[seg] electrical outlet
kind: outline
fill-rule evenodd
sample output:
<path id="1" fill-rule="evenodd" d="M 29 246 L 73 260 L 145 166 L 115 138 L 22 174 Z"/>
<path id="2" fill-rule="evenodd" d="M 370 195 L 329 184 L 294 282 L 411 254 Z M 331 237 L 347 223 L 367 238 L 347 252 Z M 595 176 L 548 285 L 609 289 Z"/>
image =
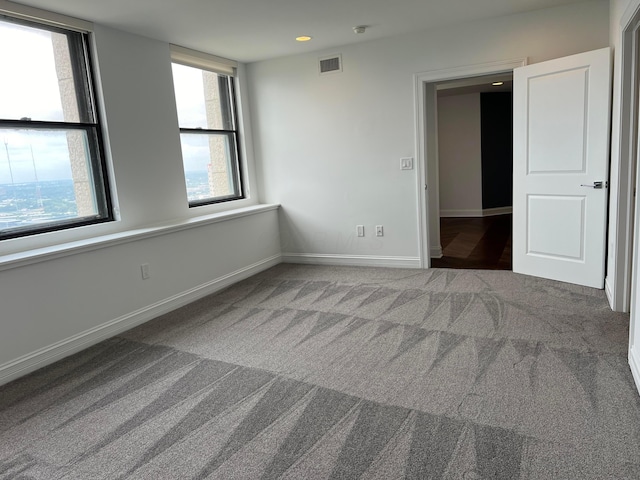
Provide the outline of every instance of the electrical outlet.
<path id="1" fill-rule="evenodd" d="M 413 158 L 411 157 L 400 158 L 400 166 L 401 170 L 412 170 L 413 168 Z"/>
<path id="2" fill-rule="evenodd" d="M 358 238 L 359 237 L 363 237 L 365 236 L 364 227 L 363 225 L 357 225 L 356 229 Z"/>
<path id="3" fill-rule="evenodd" d="M 150 278 L 149 268 L 149 264 L 147 263 L 141 265 L 141 269 L 142 279 L 146 279 Z"/>
<path id="4" fill-rule="evenodd" d="M 383 230 L 383 226 L 381 225 L 377 225 L 376 228 L 376 236 L 378 237 L 382 237 L 384 233 Z"/>

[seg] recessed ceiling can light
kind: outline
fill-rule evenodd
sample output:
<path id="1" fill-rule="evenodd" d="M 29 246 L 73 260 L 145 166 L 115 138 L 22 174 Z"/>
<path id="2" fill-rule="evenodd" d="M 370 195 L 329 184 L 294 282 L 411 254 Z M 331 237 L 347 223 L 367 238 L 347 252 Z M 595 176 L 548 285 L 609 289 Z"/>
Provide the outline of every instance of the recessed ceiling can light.
<path id="1" fill-rule="evenodd" d="M 310 36 L 297 36 L 295 40 L 299 42 L 305 42 L 310 40 L 313 38 Z"/>
<path id="2" fill-rule="evenodd" d="M 504 82 L 500 81 L 496 82 L 494 82 L 493 81 L 492 86 L 500 86 L 504 84 Z"/>
<path id="3" fill-rule="evenodd" d="M 353 29 L 354 33 L 359 34 L 365 33 L 367 26 L 365 25 L 362 25 L 358 26 L 354 26 Z"/>

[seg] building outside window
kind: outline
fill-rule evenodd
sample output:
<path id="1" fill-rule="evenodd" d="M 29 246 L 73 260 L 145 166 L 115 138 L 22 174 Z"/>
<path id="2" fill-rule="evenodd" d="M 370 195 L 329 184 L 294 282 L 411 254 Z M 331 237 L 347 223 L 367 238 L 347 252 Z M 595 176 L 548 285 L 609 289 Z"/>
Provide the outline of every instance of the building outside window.
<path id="1" fill-rule="evenodd" d="M 2 63 L 0 79 L 0 240 L 113 220 L 101 138 L 101 132 L 95 105 L 91 75 L 87 34 L 41 24 L 0 16 L 0 59 Z"/>
<path id="2" fill-rule="evenodd" d="M 244 198 L 239 150 L 239 136 L 236 114 L 236 104 L 233 69 L 215 62 L 201 61 L 208 55 L 198 53 L 198 58 L 192 58 L 179 47 L 173 47 L 173 77 L 180 132 L 182 154 L 188 201 L 190 207 Z"/>

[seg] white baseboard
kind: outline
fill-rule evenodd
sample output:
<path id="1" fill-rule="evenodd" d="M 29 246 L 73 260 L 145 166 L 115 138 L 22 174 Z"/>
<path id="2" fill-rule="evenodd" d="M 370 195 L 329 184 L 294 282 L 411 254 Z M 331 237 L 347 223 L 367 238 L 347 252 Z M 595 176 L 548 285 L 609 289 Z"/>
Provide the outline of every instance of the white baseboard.
<path id="1" fill-rule="evenodd" d="M 322 254 L 282 253 L 282 261 L 285 263 L 291 263 L 325 265 L 364 266 L 394 267 L 397 268 L 420 268 L 420 259 L 417 257 L 392 257 L 376 256 L 356 255 Z"/>
<path id="2" fill-rule="evenodd" d="M 613 311 L 616 311 L 615 308 L 613 297 L 613 295 L 610 283 L 609 276 L 605 277 L 604 286 L 606 297 L 609 303 L 610 307 Z"/>
<path id="3" fill-rule="evenodd" d="M 640 358 L 638 358 L 634 352 L 637 348 L 632 347 L 629 351 L 628 359 L 632 374 L 639 394 L 640 394 Z"/>
<path id="4" fill-rule="evenodd" d="M 508 214 L 512 213 L 512 207 L 496 207 L 498 208 L 482 209 L 462 209 L 458 210 L 454 209 L 450 210 L 440 210 L 440 217 L 483 217 L 499 215 Z"/>
<path id="5" fill-rule="evenodd" d="M 485 209 L 482 210 L 482 215 L 483 217 L 500 215 L 508 214 L 512 214 L 513 210 L 513 207 L 509 206 L 510 207 L 500 207 Z"/>
<path id="6" fill-rule="evenodd" d="M 482 217 L 482 209 L 452 209 L 450 210 L 440 210 L 440 217 Z"/>
<path id="7" fill-rule="evenodd" d="M 0 366 L 0 385 L 20 377 L 72 354 L 78 352 L 102 341 L 208 295 L 223 289 L 235 283 L 274 266 L 282 262 L 282 256 L 278 254 L 208 282 L 105 323 L 6 363 Z"/>
<path id="8" fill-rule="evenodd" d="M 430 247 L 430 258 L 442 258 L 443 254 L 443 251 L 441 245 L 437 245 L 439 246 L 434 246 Z"/>

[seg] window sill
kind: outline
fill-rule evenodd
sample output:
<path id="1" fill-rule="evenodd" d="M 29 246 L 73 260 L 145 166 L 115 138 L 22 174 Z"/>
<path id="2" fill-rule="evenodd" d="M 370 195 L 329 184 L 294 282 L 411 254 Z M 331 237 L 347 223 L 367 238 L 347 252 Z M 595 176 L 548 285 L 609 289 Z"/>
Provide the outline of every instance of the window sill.
<path id="1" fill-rule="evenodd" d="M 78 254 L 163 235 L 211 224 L 223 222 L 264 212 L 279 209 L 279 204 L 266 204 L 246 207 L 238 209 L 190 218 L 174 222 L 100 236 L 88 239 L 0 256 L 0 271 L 17 268 L 36 263 Z"/>

